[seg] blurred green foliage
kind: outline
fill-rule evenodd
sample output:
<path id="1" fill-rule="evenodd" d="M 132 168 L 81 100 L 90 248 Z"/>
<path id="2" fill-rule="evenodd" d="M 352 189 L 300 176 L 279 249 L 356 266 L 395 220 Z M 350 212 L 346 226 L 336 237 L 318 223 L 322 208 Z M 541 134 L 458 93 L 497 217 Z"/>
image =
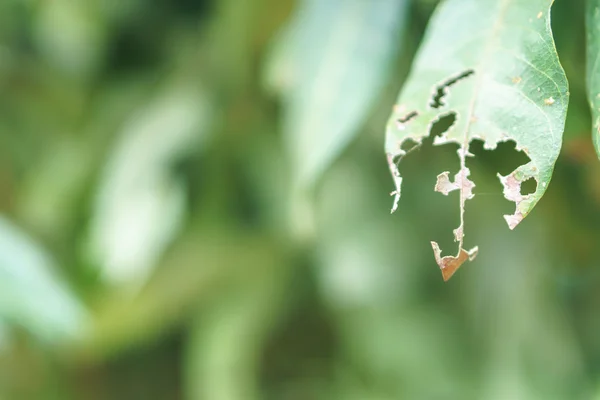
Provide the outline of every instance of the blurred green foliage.
<path id="1" fill-rule="evenodd" d="M 501 217 L 515 207 L 503 198 L 496 173 L 507 174 L 524 161 L 509 143 L 491 153 L 476 147 L 471 167 L 477 193 L 465 217 L 470 239 L 487 250 L 445 285 L 431 254 L 430 239 L 449 246 L 458 217 L 454 201 L 432 191 L 438 171 L 458 165 L 453 148 L 424 146 L 403 161 L 404 190 L 401 208 L 390 217 L 392 183 L 382 150 L 385 123 L 436 1 L 373 0 L 372 11 L 363 0 L 126 0 L 5 0 L 0 3 L 0 309 L 0 399 L 205 399 L 209 400 L 414 399 L 600 399 L 600 268 L 595 254 L 600 236 L 600 166 L 591 144 L 589 111 L 585 89 L 584 2 L 556 0 L 552 20 L 559 54 L 570 81 L 571 99 L 563 149 L 548 191 L 536 210 L 512 233 Z M 315 174 L 310 185 L 298 185 L 300 159 L 314 156 Z M 326 134 L 337 136 L 327 149 L 319 147 Z"/>

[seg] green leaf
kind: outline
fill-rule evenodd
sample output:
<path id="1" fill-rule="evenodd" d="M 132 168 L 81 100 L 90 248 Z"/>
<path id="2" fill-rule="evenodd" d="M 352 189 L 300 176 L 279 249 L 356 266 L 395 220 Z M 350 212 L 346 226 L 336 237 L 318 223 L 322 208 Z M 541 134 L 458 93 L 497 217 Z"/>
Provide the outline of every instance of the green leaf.
<path id="1" fill-rule="evenodd" d="M 87 321 L 87 314 L 77 297 L 55 273 L 56 267 L 49 255 L 24 233 L 9 221 L 0 217 L 0 327 L 4 327 L 2 322 L 24 328 L 41 340 L 48 342 L 80 336 Z"/>
<path id="2" fill-rule="evenodd" d="M 223 290 L 211 307 L 200 307 L 200 312 L 192 321 L 189 331 L 186 345 L 184 369 L 186 398 L 190 400 L 201 399 L 228 400 L 247 400 L 265 398 L 260 395 L 259 380 L 261 359 L 272 330 L 286 303 L 286 291 L 288 270 L 278 265 L 267 275 L 255 275 L 228 290 Z"/>
<path id="3" fill-rule="evenodd" d="M 309 187 L 355 135 L 368 114 L 370 107 L 386 80 L 388 69 L 398 50 L 408 2 L 404 0 L 384 0 L 371 2 L 362 0 L 304 0 L 293 20 L 276 45 L 268 70 L 267 82 L 271 88 L 283 94 L 285 107 L 284 126 L 286 146 L 291 157 L 295 183 L 302 187 Z"/>
<path id="4" fill-rule="evenodd" d="M 74 3 L 67 0 L 59 0 L 52 3 L 40 3 L 36 10 L 36 20 L 34 26 L 34 38 L 39 49 L 46 59 L 66 72 L 71 74 L 72 79 L 79 77 L 88 77 L 96 72 L 102 64 L 103 58 L 107 49 L 106 43 L 109 31 L 105 16 L 94 2 L 82 2 Z M 55 28 L 60 25 L 60 29 Z"/>
<path id="5" fill-rule="evenodd" d="M 593 120 L 593 140 L 596 151 L 600 157 L 600 0 L 588 0 L 586 14 L 587 36 L 587 76 L 588 96 L 591 107 Z"/>
<path id="6" fill-rule="evenodd" d="M 139 287 L 146 279 L 158 262 L 163 252 L 179 232 L 185 221 L 185 200 L 188 186 L 172 172 L 175 163 L 200 147 L 205 138 L 210 114 L 209 102 L 199 90 L 176 83 L 167 88 L 127 121 L 104 170 L 93 208 L 87 252 L 90 259 L 100 265 L 104 278 L 111 283 Z"/>
<path id="7" fill-rule="evenodd" d="M 195 312 L 195 308 L 208 303 L 231 285 L 238 285 L 255 277 L 265 278 L 276 274 L 276 270 L 284 263 L 280 250 L 281 246 L 269 237 L 261 235 L 242 235 L 234 231 L 208 228 L 192 228 L 177 241 L 145 285 L 133 296 L 123 296 L 123 292 L 115 291 L 112 296 L 105 296 L 98 305 L 93 330 L 81 347 L 79 353 L 83 360 L 95 360 L 113 356 L 127 348 L 138 347 L 154 342 L 191 314 Z"/>
<path id="8" fill-rule="evenodd" d="M 550 25 L 551 0 L 487 0 L 446 0 L 436 10 L 430 22 L 423 43 L 388 123 L 385 149 L 395 184 L 393 212 L 397 206 L 401 191 L 401 179 L 397 164 L 407 153 L 401 146 L 412 143 L 419 145 L 430 133 L 432 126 L 444 116 L 453 116 L 455 120 L 452 126 L 432 142 L 436 144 L 457 143 L 460 168 L 452 182 L 447 172 L 440 173 L 434 190 L 446 194 L 457 189 L 460 195 L 460 225 L 454 232 L 455 240 L 459 243 L 457 256 L 442 257 L 438 244 L 432 241 L 433 249 L 445 280 L 449 279 L 465 260 L 475 258 L 477 247 L 468 251 L 463 249 L 464 231 L 464 207 L 466 200 L 473 198 L 474 183 L 468 177 L 470 173 L 466 161 L 471 140 L 483 140 L 485 149 L 493 150 L 499 142 L 514 140 L 517 150 L 523 151 L 531 160 L 508 175 L 499 177 L 504 187 L 504 196 L 517 204 L 515 214 L 504 216 L 511 230 L 528 214 L 546 190 L 561 146 L 569 94 L 567 80 L 556 53 Z M 521 183 L 532 178 L 538 182 L 535 192 L 528 195 L 520 194 Z"/>

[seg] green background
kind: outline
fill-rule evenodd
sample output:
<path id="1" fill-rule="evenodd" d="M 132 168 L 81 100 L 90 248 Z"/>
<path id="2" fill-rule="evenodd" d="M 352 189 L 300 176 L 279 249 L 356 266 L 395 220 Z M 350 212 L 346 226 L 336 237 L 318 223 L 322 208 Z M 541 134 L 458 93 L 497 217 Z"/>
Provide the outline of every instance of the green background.
<path id="1" fill-rule="evenodd" d="M 318 87 L 334 94 L 332 111 L 304 104 L 308 114 L 294 114 L 294 90 L 314 84 L 305 68 L 322 67 L 315 50 L 327 37 L 331 19 L 313 21 L 309 45 L 277 67 L 278 49 L 296 49 L 292 40 L 279 35 L 299 5 L 289 0 L 4 0 L 0 2 L 0 354 L 0 399 L 118 399 L 297 400 L 324 399 L 600 399 L 600 273 L 597 245 L 600 238 L 600 164 L 593 149 L 585 85 L 584 2 L 558 0 L 553 8 L 553 26 L 558 53 L 569 78 L 571 97 L 562 150 L 548 191 L 532 213 L 512 232 L 501 217 L 515 209 L 503 196 L 496 172 L 505 175 L 527 160 L 507 142 L 491 154 L 475 144 L 469 166 L 477 186 L 466 212 L 466 247 L 479 246 L 479 256 L 444 284 L 429 245 L 435 239 L 444 250 L 454 248 L 451 231 L 458 225 L 457 200 L 432 191 L 438 172 L 459 167 L 453 146 L 423 146 L 402 161 L 403 193 L 398 212 L 390 216 L 392 183 L 383 150 L 385 124 L 436 1 L 414 1 L 407 5 L 388 57 L 381 57 L 381 82 L 357 119 L 342 106 L 350 96 L 364 97 L 369 85 L 346 91 L 360 76 Z M 347 134 L 327 156 L 332 161 L 308 191 L 294 187 L 294 116 L 318 114 L 314 146 L 333 129 L 338 118 L 354 120 Z M 323 66 L 351 72 L 360 58 L 341 55 Z M 366 24 L 359 38 L 380 26 Z"/>

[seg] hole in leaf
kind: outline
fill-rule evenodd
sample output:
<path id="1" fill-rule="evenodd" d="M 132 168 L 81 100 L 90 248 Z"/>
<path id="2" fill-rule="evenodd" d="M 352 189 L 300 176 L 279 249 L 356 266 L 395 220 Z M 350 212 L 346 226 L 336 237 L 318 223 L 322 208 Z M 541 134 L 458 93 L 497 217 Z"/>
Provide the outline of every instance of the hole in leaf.
<path id="1" fill-rule="evenodd" d="M 397 122 L 400 123 L 405 123 L 418 116 L 418 113 L 416 111 L 412 111 L 404 116 L 404 117 L 399 118 Z"/>
<path id="2" fill-rule="evenodd" d="M 507 176 L 521 166 L 531 162 L 525 151 L 517 151 L 515 141 L 511 140 L 499 143 L 494 150 L 484 149 L 484 142 L 479 139 L 475 139 L 470 142 L 469 151 L 475 156 L 467 158 L 467 164 L 471 172 L 471 178 L 477 185 L 474 190 L 475 196 L 473 200 L 469 205 L 470 215 L 468 211 L 466 217 L 476 225 L 478 220 L 488 215 L 500 216 L 513 214 L 515 210 L 515 202 L 506 199 L 504 195 L 504 188 L 497 175 Z M 506 227 L 506 222 L 501 218 L 496 219 Z M 535 184 L 535 180 L 533 180 L 527 184 Z"/>
<path id="3" fill-rule="evenodd" d="M 473 139 L 470 144 L 469 151 L 475 155 L 475 158 L 470 158 L 468 162 L 473 164 L 472 170 L 484 168 L 489 171 L 490 175 L 495 177 L 498 172 L 504 176 L 508 175 L 520 166 L 524 165 L 530 162 L 530 158 L 522 151 L 516 150 L 516 143 L 512 140 L 499 143 L 494 150 L 488 150 L 484 149 L 484 142 L 478 139 Z"/>
<path id="4" fill-rule="evenodd" d="M 419 145 L 417 142 L 409 138 L 406 138 L 402 143 L 400 147 L 401 149 L 402 150 L 407 153 L 414 149 L 415 147 Z"/>
<path id="5" fill-rule="evenodd" d="M 520 191 L 523 196 L 531 194 L 535 192 L 537 187 L 537 182 L 535 179 L 531 178 L 521 183 Z"/>
<path id="6" fill-rule="evenodd" d="M 433 187 L 439 174 L 444 170 L 457 171 L 459 164 L 456 152 L 456 145 L 444 145 L 436 146 L 432 145 L 433 138 L 430 136 L 423 139 L 422 143 L 408 155 L 403 157 L 399 166 L 403 180 L 402 185 L 402 194 L 399 207 L 395 214 L 397 219 L 408 218 L 412 221 L 411 231 L 438 242 L 442 249 L 447 249 L 449 255 L 456 246 L 452 232 L 458 225 L 459 217 L 459 209 L 456 205 L 456 198 L 449 198 L 433 191 Z M 452 116 L 448 116 L 433 130 L 440 134 L 450 126 L 453 120 Z M 432 247 L 429 242 L 425 241 L 419 251 L 430 252 Z"/>
<path id="7" fill-rule="evenodd" d="M 432 138 L 436 136 L 440 136 L 450 129 L 456 121 L 456 113 L 452 112 L 442 116 L 435 122 L 433 124 L 431 128 L 429 137 Z"/>
<path id="8" fill-rule="evenodd" d="M 443 100 L 449 91 L 449 87 L 453 85 L 459 81 L 464 79 L 474 74 L 474 70 L 470 69 L 460 74 L 455 77 L 451 78 L 439 85 L 438 85 L 430 102 L 430 106 L 433 108 L 439 108 L 445 104 Z"/>

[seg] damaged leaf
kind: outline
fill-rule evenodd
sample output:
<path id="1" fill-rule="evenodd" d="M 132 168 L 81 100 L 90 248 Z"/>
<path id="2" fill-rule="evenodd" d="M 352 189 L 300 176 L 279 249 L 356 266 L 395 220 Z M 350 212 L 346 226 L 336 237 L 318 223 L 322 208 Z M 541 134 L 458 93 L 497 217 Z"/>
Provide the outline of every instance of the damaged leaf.
<path id="1" fill-rule="evenodd" d="M 492 150 L 501 142 L 512 140 L 516 143 L 516 149 L 525 153 L 531 161 L 504 177 L 499 175 L 507 199 L 516 203 L 515 214 L 504 216 L 511 230 L 528 214 L 546 190 L 560 149 L 568 101 L 568 84 L 556 52 L 550 25 L 550 11 L 552 0 L 445 0 L 436 10 L 431 20 L 422 45 L 413 64 L 411 72 L 388 121 L 385 150 L 395 186 L 392 212 L 398 207 L 402 180 L 398 167 L 400 159 L 408 153 L 401 147 L 407 140 L 419 144 L 430 134 L 432 126 L 443 117 L 454 116 L 455 123 L 439 136 L 433 138 L 433 145 L 456 144 L 460 166 L 451 181 L 449 171 L 439 174 L 434 190 L 446 195 L 456 190 L 459 194 L 460 210 L 460 225 L 454 232 L 455 241 L 459 242 L 457 256 L 442 256 L 437 242 L 432 242 L 436 260 L 446 281 L 468 259 L 474 259 L 477 247 L 467 251 L 463 247 L 465 202 L 473 197 L 474 182 L 470 180 L 467 158 L 473 156 L 468 150 L 473 139 L 483 140 L 485 149 Z M 535 193 L 521 195 L 521 183 L 532 178 L 537 182 Z"/>
<path id="2" fill-rule="evenodd" d="M 593 138 L 594 146 L 598 155 L 600 156 L 600 0 L 588 0 L 586 14 L 587 36 L 587 81 L 588 97 L 591 109 L 593 120 Z"/>

